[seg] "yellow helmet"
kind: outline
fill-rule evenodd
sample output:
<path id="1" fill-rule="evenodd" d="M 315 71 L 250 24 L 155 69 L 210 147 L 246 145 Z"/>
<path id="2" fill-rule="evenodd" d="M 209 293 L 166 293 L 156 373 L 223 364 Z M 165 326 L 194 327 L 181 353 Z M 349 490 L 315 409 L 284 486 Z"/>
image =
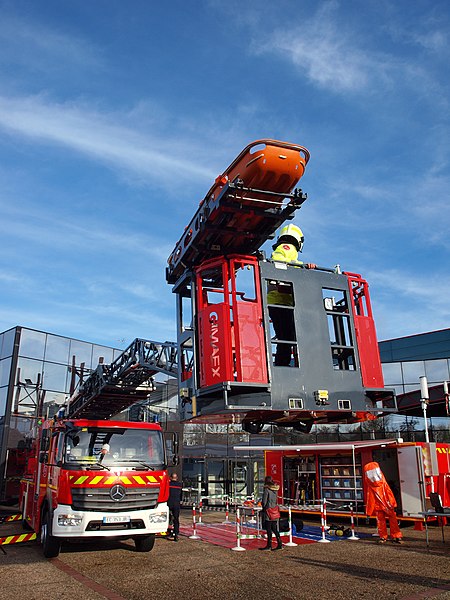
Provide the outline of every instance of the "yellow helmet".
<path id="1" fill-rule="evenodd" d="M 304 237 L 302 230 L 297 226 L 293 224 L 285 225 L 280 231 L 276 244 L 274 244 L 273 249 L 274 249 L 280 244 L 284 242 L 296 246 L 297 251 L 301 252 L 303 247 Z"/>

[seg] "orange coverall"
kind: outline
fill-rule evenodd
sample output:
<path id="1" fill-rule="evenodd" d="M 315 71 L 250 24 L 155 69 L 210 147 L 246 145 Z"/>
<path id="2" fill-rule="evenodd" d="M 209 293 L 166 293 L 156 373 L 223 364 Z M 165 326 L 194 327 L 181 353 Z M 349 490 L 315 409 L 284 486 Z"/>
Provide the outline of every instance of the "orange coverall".
<path id="1" fill-rule="evenodd" d="M 393 539 L 401 539 L 402 535 L 398 523 L 395 510 L 397 504 L 394 495 L 385 478 L 377 462 L 370 462 L 364 466 L 364 477 L 367 491 L 366 500 L 366 514 L 369 516 L 375 515 L 377 520 L 377 526 L 380 540 L 386 540 L 388 536 L 386 517 L 389 520 L 390 534 Z"/>

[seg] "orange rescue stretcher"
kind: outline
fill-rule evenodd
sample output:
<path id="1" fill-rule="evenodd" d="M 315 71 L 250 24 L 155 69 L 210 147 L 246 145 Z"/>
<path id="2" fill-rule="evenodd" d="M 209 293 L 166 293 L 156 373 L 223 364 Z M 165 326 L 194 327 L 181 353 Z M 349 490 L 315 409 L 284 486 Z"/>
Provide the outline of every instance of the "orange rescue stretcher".
<path id="1" fill-rule="evenodd" d="M 301 203 L 298 197 L 289 199 L 289 210 L 284 210 L 284 201 L 292 192 L 305 171 L 310 155 L 307 149 L 297 144 L 268 139 L 262 139 L 253 142 L 246 146 L 222 174 L 217 177 L 213 185 L 200 203 L 196 213 L 172 252 L 168 259 L 167 279 L 169 283 L 174 283 L 185 267 L 191 267 L 215 253 L 239 253 L 245 251 L 250 253 L 259 249 L 261 243 L 267 239 Z"/>
<path id="2" fill-rule="evenodd" d="M 280 198 L 270 198 L 270 203 L 282 201 L 284 194 L 290 193 L 303 175 L 310 156 L 309 150 L 300 145 L 274 140 L 264 139 L 255 141 L 246 146 L 242 151 L 223 173 L 217 177 L 214 184 L 206 195 L 206 199 L 216 197 L 226 183 L 240 180 L 244 187 L 253 189 L 280 193 Z"/>

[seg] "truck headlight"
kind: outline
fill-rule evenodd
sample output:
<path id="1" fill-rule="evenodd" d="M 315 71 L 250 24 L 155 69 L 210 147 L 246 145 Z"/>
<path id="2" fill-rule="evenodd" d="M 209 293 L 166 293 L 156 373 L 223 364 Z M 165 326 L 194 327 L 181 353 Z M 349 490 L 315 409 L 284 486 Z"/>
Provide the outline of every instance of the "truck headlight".
<path id="1" fill-rule="evenodd" d="M 159 513 L 155 513 L 150 515 L 149 518 L 149 522 L 152 523 L 162 523 L 167 521 L 168 517 L 166 512 L 163 512 Z"/>
<path id="2" fill-rule="evenodd" d="M 62 514 L 58 515 L 58 525 L 61 526 L 77 526 L 81 525 L 82 521 L 82 516 L 77 515 L 73 514 Z"/>

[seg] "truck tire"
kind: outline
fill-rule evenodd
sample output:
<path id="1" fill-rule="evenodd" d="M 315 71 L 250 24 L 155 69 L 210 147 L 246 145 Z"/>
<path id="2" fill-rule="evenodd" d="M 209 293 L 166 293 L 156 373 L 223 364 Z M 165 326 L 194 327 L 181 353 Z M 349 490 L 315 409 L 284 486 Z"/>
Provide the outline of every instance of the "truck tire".
<path id="1" fill-rule="evenodd" d="M 51 533 L 51 520 L 49 511 L 44 511 L 41 522 L 41 533 L 40 537 L 43 553 L 46 558 L 53 558 L 58 556 L 60 551 L 61 545 L 61 540 L 55 537 Z"/>
<path id="2" fill-rule="evenodd" d="M 152 550 L 154 546 L 155 540 L 155 535 L 154 534 L 144 537 L 138 537 L 134 538 L 136 552 L 148 552 Z"/>

